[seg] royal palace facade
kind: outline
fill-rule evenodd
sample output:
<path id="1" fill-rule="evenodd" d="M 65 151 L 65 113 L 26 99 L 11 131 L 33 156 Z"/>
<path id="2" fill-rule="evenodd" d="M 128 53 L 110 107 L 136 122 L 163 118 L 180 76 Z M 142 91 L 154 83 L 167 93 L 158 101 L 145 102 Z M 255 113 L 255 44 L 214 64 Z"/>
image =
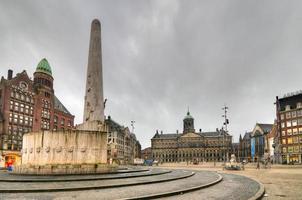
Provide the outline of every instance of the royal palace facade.
<path id="1" fill-rule="evenodd" d="M 190 112 L 188 112 L 183 121 L 183 133 L 164 134 L 157 131 L 153 138 L 151 140 L 152 157 L 161 163 L 170 162 L 193 162 L 193 163 L 214 161 L 221 162 L 229 159 L 231 151 L 232 145 L 232 136 L 225 131 L 216 129 L 216 131 L 210 132 L 202 132 L 200 129 L 197 133 L 194 128 L 194 118 L 190 114 Z"/>

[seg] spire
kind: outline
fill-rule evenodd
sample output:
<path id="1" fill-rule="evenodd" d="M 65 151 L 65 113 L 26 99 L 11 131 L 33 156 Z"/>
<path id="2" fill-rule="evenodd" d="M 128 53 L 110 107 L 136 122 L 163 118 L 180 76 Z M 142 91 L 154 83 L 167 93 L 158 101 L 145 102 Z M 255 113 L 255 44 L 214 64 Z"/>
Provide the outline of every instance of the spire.
<path id="1" fill-rule="evenodd" d="M 93 121 L 99 121 L 104 122 L 104 111 L 103 86 L 102 63 L 101 38 L 101 25 L 99 19 L 94 19 L 91 24 L 90 42 L 89 49 L 88 63 L 87 72 L 86 85 L 85 98 L 84 113 L 84 117 L 83 122 Z"/>

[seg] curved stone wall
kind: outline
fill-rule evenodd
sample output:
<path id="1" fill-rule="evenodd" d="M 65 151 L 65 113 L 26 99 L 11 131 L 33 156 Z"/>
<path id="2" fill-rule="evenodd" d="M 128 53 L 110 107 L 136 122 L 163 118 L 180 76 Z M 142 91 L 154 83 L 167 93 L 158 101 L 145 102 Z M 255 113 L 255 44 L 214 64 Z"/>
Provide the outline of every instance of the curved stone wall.
<path id="1" fill-rule="evenodd" d="M 55 132 L 51 131 L 33 132 L 24 134 L 23 138 L 22 159 L 22 165 L 30 165 L 41 166 L 45 165 L 68 164 L 94 164 L 107 163 L 107 133 L 99 131 L 72 130 L 70 131 L 57 131 Z"/>

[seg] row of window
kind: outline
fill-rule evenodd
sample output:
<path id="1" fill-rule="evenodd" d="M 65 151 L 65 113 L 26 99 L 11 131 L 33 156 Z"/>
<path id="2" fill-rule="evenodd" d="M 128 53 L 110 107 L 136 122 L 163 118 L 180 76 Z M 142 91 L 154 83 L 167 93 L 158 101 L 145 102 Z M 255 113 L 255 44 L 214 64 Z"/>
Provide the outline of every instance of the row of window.
<path id="1" fill-rule="evenodd" d="M 11 142 L 3 143 L 3 147 L 1 147 L 5 150 L 21 150 L 22 146 L 23 145 L 19 142 L 14 141 L 13 143 Z"/>
<path id="2" fill-rule="evenodd" d="M 285 128 L 285 124 L 287 128 L 288 127 L 294 127 L 300 125 L 302 125 L 302 118 L 298 118 L 298 119 L 286 121 L 287 122 L 282 122 L 281 124 L 281 128 Z"/>
<path id="3" fill-rule="evenodd" d="M 286 139 L 284 139 L 286 138 L 282 139 L 282 144 L 295 144 L 300 142 L 302 145 L 302 136 L 293 136 L 295 137 L 290 137 Z"/>
<path id="4" fill-rule="evenodd" d="M 34 101 L 33 96 L 24 94 L 14 91 L 11 92 L 11 97 L 14 98 L 19 99 L 17 100 L 25 101 L 29 103 L 32 103 L 33 105 Z"/>
<path id="5" fill-rule="evenodd" d="M 206 154 L 200 153 L 194 154 L 190 153 L 184 154 L 156 154 L 158 153 L 153 154 L 153 157 L 158 157 L 156 158 L 160 157 L 164 158 L 166 157 L 170 158 L 174 157 L 172 158 L 181 157 L 179 158 L 186 157 L 204 157 L 202 156 L 209 157 L 223 157 L 224 153 L 222 152 L 218 153 L 204 153 Z"/>
<path id="6" fill-rule="evenodd" d="M 282 130 L 282 136 L 291 135 L 293 135 L 302 134 L 302 127 L 298 128 L 288 129 L 285 131 L 286 130 Z"/>
<path id="7" fill-rule="evenodd" d="M 27 127 L 20 127 L 12 126 L 8 126 L 8 133 L 12 135 L 16 135 L 23 136 L 23 133 L 31 132 L 32 129 Z"/>
<path id="8" fill-rule="evenodd" d="M 10 102 L 10 110 L 23 113 L 33 115 L 33 108 L 32 106 L 17 102 L 11 101 Z"/>
<path id="9" fill-rule="evenodd" d="M 59 117 L 55 115 L 54 118 L 54 124 L 57 124 L 59 120 L 58 118 Z M 60 121 L 61 126 L 64 126 L 65 124 L 65 120 L 63 117 Z M 68 120 L 68 122 L 67 126 L 70 127 L 72 123 L 71 120 Z"/>
<path id="10" fill-rule="evenodd" d="M 34 78 L 34 84 L 40 84 L 45 85 L 51 88 L 52 88 L 52 82 L 51 81 L 44 78 Z"/>
<path id="11" fill-rule="evenodd" d="M 42 120 L 41 123 L 41 129 L 48 130 L 50 129 L 50 122 L 47 120 Z"/>
<path id="12" fill-rule="evenodd" d="M 42 107 L 45 108 L 51 108 L 51 106 L 50 102 L 44 99 L 42 99 Z"/>
<path id="13" fill-rule="evenodd" d="M 296 152 L 294 153 L 302 152 L 302 146 L 299 147 L 298 145 L 295 146 L 283 147 L 282 150 L 283 153 L 293 153 Z"/>
<path id="14" fill-rule="evenodd" d="M 296 110 L 298 111 L 286 112 L 285 114 L 281 114 L 280 116 L 281 120 L 284 120 L 285 118 L 288 119 L 297 117 L 301 117 L 302 115 L 302 110 Z"/>
<path id="15" fill-rule="evenodd" d="M 298 102 L 296 105 L 296 107 L 297 109 L 302 108 L 302 102 Z M 287 111 L 291 110 L 291 106 L 290 105 L 286 105 L 285 107 L 285 111 Z"/>
<path id="16" fill-rule="evenodd" d="M 22 134 L 21 136 L 17 135 L 4 135 L 3 138 L 3 142 L 13 143 L 11 142 L 15 141 L 19 142 L 17 141 L 21 142 L 22 140 Z"/>
<path id="17" fill-rule="evenodd" d="M 44 109 L 40 112 L 42 112 L 42 116 L 43 118 L 50 119 L 50 110 L 46 109 Z"/>
<path id="18" fill-rule="evenodd" d="M 33 124 L 33 118 L 25 115 L 22 115 L 10 113 L 9 116 L 9 122 L 12 123 L 23 125 L 32 126 Z"/>

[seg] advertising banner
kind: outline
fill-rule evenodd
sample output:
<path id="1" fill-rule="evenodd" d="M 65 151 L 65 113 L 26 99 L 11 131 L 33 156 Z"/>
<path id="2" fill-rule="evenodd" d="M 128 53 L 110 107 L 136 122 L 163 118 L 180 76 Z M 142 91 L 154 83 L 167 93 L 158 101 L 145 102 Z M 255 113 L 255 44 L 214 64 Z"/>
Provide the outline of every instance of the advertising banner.
<path id="1" fill-rule="evenodd" d="M 253 160 L 255 156 L 255 138 L 251 138 L 251 156 Z"/>

